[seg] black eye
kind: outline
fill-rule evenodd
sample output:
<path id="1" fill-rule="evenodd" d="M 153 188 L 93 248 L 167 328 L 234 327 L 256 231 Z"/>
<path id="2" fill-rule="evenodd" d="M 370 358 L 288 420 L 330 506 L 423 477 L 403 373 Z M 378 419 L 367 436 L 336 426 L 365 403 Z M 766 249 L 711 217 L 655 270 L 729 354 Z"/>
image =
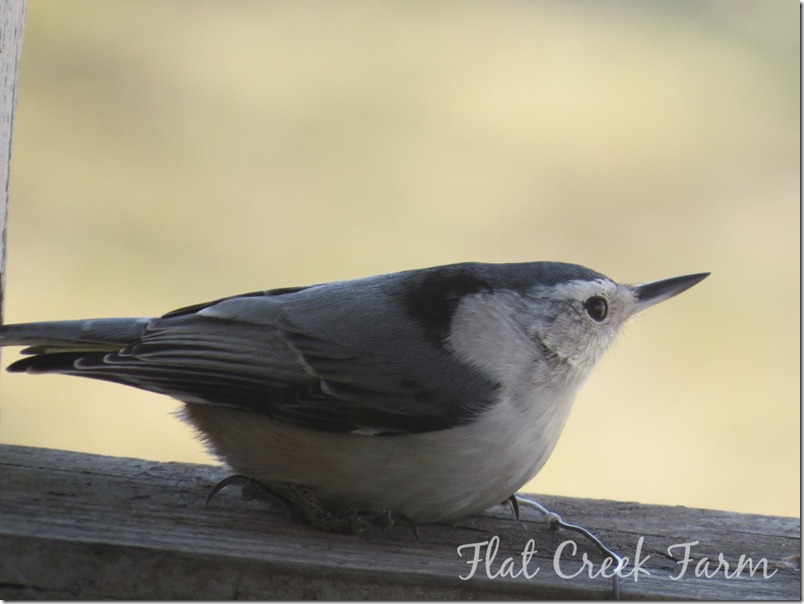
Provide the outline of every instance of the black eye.
<path id="1" fill-rule="evenodd" d="M 587 312 L 591 318 L 598 322 L 602 322 L 606 318 L 608 311 L 608 304 L 605 298 L 598 296 L 593 296 L 586 300 L 585 305 L 584 303 Z"/>

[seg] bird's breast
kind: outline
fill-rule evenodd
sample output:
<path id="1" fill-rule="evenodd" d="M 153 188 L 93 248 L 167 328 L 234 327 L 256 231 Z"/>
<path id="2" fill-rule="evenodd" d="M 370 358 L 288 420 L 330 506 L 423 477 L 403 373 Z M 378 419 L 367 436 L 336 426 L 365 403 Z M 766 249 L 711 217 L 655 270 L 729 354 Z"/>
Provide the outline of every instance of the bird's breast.
<path id="1" fill-rule="evenodd" d="M 260 414 L 197 404 L 187 404 L 186 419 L 199 430 L 215 452 L 238 472 L 265 483 L 280 481 L 308 486 L 334 505 L 379 511 L 388 510 L 403 514 L 418 522 L 430 522 L 453 519 L 480 512 L 503 501 L 519 489 L 541 469 L 554 447 L 566 420 L 574 397 L 566 395 L 557 396 L 541 391 L 525 396 L 503 395 L 498 402 L 467 424 L 441 431 L 397 436 L 375 436 L 317 431 L 290 425 Z"/>

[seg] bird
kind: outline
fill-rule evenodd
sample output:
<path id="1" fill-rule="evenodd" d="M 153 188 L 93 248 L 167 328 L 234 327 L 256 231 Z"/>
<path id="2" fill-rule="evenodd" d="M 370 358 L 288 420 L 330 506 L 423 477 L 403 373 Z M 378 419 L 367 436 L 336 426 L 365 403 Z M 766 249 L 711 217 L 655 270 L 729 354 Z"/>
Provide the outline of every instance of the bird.
<path id="1" fill-rule="evenodd" d="M 446 522 L 479 513 L 508 500 L 542 469 L 557 443 L 581 385 L 630 317 L 697 284 L 710 273 L 700 273 L 634 285 L 622 284 L 583 266 L 560 262 L 481 263 L 466 262 L 304 286 L 257 291 L 184 307 L 157 317 L 109 318 L 0 325 L 0 346 L 24 346 L 24 357 L 7 367 L 10 372 L 71 375 L 109 381 L 173 397 L 184 403 L 182 415 L 216 456 L 237 473 L 227 483 L 252 484 L 266 499 L 283 501 L 317 529 L 340 532 L 359 532 L 377 524 Z"/>

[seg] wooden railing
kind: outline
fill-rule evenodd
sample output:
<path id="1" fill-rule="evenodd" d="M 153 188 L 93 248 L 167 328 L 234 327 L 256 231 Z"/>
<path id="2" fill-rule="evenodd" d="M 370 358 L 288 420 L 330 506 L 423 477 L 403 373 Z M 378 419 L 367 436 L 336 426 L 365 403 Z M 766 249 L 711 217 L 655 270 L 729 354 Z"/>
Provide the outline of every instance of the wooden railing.
<path id="1" fill-rule="evenodd" d="M 47 449 L 0 445 L 0 599 L 261 599 L 392 600 L 443 599 L 604 599 L 613 597 L 612 578 L 603 576 L 604 558 L 585 537 L 563 529 L 551 530 L 540 513 L 523 507 L 519 521 L 503 506 L 450 525 L 420 525 L 418 542 L 409 527 L 402 525 L 367 536 L 322 533 L 291 520 L 286 511 L 243 499 L 238 488 L 226 488 L 204 508 L 204 498 L 213 484 L 228 473 L 221 467 L 107 457 Z M 540 502 L 570 521 L 592 531 L 617 553 L 630 559 L 618 578 L 621 599 L 800 599 L 800 519 L 622 502 L 535 496 Z"/>

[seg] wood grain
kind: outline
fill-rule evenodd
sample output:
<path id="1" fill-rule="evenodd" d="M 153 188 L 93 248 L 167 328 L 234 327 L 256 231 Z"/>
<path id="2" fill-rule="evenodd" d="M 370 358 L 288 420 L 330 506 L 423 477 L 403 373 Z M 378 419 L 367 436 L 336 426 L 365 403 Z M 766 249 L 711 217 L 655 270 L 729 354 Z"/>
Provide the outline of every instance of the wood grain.
<path id="1" fill-rule="evenodd" d="M 206 508 L 202 505 L 210 487 L 228 473 L 220 467 L 105 457 L 64 451 L 0 445 L 0 597 L 7 599 L 330 599 L 602 599 L 612 597 L 610 578 L 563 578 L 554 572 L 554 556 L 562 543 L 572 539 L 578 546 L 577 556 L 570 556 L 571 545 L 564 546 L 560 567 L 565 575 L 576 572 L 583 551 L 598 568 L 603 558 L 584 537 L 564 530 L 550 530 L 539 513 L 524 508 L 519 522 L 502 506 L 452 525 L 421 525 L 418 543 L 407 526 L 398 526 L 366 536 L 319 533 L 290 519 L 286 511 L 243 500 L 237 487 L 224 490 Z M 632 557 L 642 536 L 642 559 L 648 556 L 638 576 L 619 579 L 622 599 L 800 599 L 800 520 L 623 502 L 547 497 L 537 499 L 569 521 L 585 526 L 621 555 Z M 739 578 L 725 579 L 723 571 L 710 578 L 696 577 L 692 567 L 704 556 L 712 560 L 710 571 L 716 567 L 719 552 L 734 566 L 741 555 L 767 560 L 769 578 L 744 571 Z M 488 541 L 497 535 L 500 547 L 488 574 L 483 563 L 468 581 L 473 546 L 456 551 L 462 545 Z M 521 569 L 521 553 L 531 538 L 537 551 L 527 568 L 540 570 L 532 578 L 497 576 L 505 557 L 513 558 L 511 569 Z M 667 554 L 667 546 L 698 541 L 691 551 L 694 562 L 683 577 L 673 580 L 682 567 Z M 675 549 L 680 560 L 684 549 Z"/>

